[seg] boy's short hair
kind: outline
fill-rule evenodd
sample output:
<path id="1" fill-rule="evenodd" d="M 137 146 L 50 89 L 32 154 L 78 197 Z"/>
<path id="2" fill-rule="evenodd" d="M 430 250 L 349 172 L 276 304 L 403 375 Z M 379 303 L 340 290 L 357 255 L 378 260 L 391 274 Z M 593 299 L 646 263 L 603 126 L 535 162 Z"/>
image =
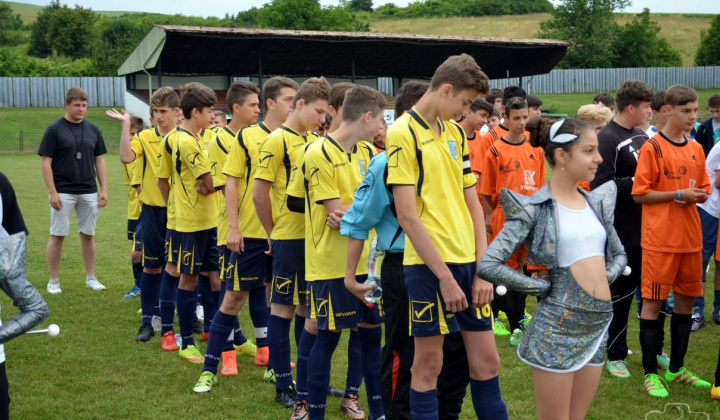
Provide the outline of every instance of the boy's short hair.
<path id="1" fill-rule="evenodd" d="M 489 116 L 493 114 L 494 106 L 489 102 L 483 99 L 479 98 L 478 97 L 470 106 L 470 110 L 473 112 L 477 112 L 481 110 L 485 110 Z"/>
<path id="2" fill-rule="evenodd" d="M 465 54 L 451 56 L 442 63 L 436 70 L 430 82 L 430 89 L 435 90 L 444 84 L 451 84 L 456 94 L 463 90 L 470 89 L 474 89 L 480 94 L 486 94 L 489 87 L 489 80 L 487 76 L 481 69 L 472 56 Z"/>
<path id="3" fill-rule="evenodd" d="M 538 97 L 534 95 L 527 95 L 526 98 L 527 104 L 529 108 L 533 108 L 542 107 L 543 105 L 543 101 Z"/>
<path id="4" fill-rule="evenodd" d="M 499 119 L 501 118 L 501 114 L 499 110 L 498 109 L 493 107 L 493 111 L 491 115 L 491 116 L 495 117 Z"/>
<path id="5" fill-rule="evenodd" d="M 520 97 L 512 97 L 507 100 L 504 104 L 505 108 L 505 114 L 509 117 L 511 110 L 520 110 L 528 108 L 528 103 L 524 98 Z"/>
<path id="6" fill-rule="evenodd" d="M 485 100 L 492 104 L 496 103 L 495 102 L 498 98 L 502 99 L 503 95 L 503 90 L 498 88 L 493 88 L 488 91 Z"/>
<path id="7" fill-rule="evenodd" d="M 678 84 L 670 87 L 665 91 L 665 104 L 673 106 L 685 105 L 691 102 L 696 102 L 698 99 L 697 92 L 693 89 L 685 85 Z"/>
<path id="8" fill-rule="evenodd" d="M 502 100 L 502 104 L 505 105 L 508 100 L 512 98 L 519 97 L 526 100 L 527 94 L 524 89 L 518 86 L 508 86 L 504 88 L 503 93 Z"/>
<path id="9" fill-rule="evenodd" d="M 262 107 L 266 111 L 266 101 L 269 99 L 276 101 L 280 93 L 283 88 L 289 88 L 293 89 L 297 91 L 299 88 L 299 84 L 292 79 L 285 77 L 280 76 L 276 76 L 269 79 L 263 84 L 262 93 L 263 101 L 265 102 Z"/>
<path id="10" fill-rule="evenodd" d="M 159 107 L 164 107 L 175 108 L 179 107 L 180 103 L 180 98 L 177 93 L 172 87 L 168 86 L 164 86 L 159 88 L 153 92 L 151 99 L 151 109 Z"/>
<path id="11" fill-rule="evenodd" d="M 183 93 L 180 101 L 180 105 L 185 119 L 190 119 L 192 116 L 192 110 L 197 109 L 200 111 L 205 108 L 213 106 L 217 104 L 217 97 L 214 91 L 208 87 L 200 83 L 194 82 L 190 82 L 194 85 L 190 87 L 185 86 L 186 88 Z"/>
<path id="12" fill-rule="evenodd" d="M 399 90 L 395 102 L 395 112 L 396 118 L 401 116 L 405 112 L 411 109 L 427 91 L 431 85 L 426 82 L 411 80 L 403 85 Z"/>
<path id="13" fill-rule="evenodd" d="M 582 120 L 587 122 L 598 123 L 603 123 L 607 122 L 612 118 L 613 114 L 609 107 L 606 106 L 601 103 L 596 104 L 592 104 L 584 105 L 579 108 L 577 112 L 576 119 Z"/>
<path id="14" fill-rule="evenodd" d="M 659 112 L 662 107 L 665 103 L 665 91 L 661 90 L 654 92 L 654 96 L 653 99 L 651 103 L 651 109 L 656 112 Z"/>
<path id="15" fill-rule="evenodd" d="M 708 108 L 713 108 L 720 107 L 720 94 L 714 94 L 709 97 L 708 102 Z"/>
<path id="16" fill-rule="evenodd" d="M 83 88 L 77 87 L 72 87 L 68 89 L 65 95 L 65 102 L 69 104 L 74 100 L 87 101 L 88 99 L 87 92 Z"/>
<path id="17" fill-rule="evenodd" d="M 622 112 L 629 106 L 639 107 L 642 102 L 652 102 L 653 98 L 653 93 L 651 87 L 647 84 L 639 80 L 625 80 L 620 85 L 616 93 L 617 112 Z"/>
<path id="18" fill-rule="evenodd" d="M 300 99 L 303 99 L 306 104 L 310 103 L 318 99 L 328 101 L 330 96 L 331 86 L 323 76 L 310 78 L 303 82 L 298 89 L 293 102 L 294 107 Z"/>
<path id="19" fill-rule="evenodd" d="M 260 89 L 258 85 L 254 83 L 238 81 L 233 83 L 228 90 L 226 96 L 226 102 L 232 114 L 235 103 L 242 107 L 248 95 L 255 94 L 260 95 Z M 225 115 L 224 111 L 215 110 L 216 115 L 221 114 Z"/>
<path id="20" fill-rule="evenodd" d="M 343 106 L 345 96 L 347 92 L 357 85 L 349 82 L 340 82 L 332 85 L 329 96 L 328 105 L 333 107 L 336 111 Z"/>
<path id="21" fill-rule="evenodd" d="M 601 104 L 609 108 L 611 108 L 615 106 L 615 99 L 609 93 L 605 92 L 599 92 L 594 96 L 593 100 L 593 104 Z"/>
<path id="22" fill-rule="evenodd" d="M 140 131 L 144 129 L 145 127 L 143 119 L 137 116 L 132 115 L 130 121 L 130 125 L 131 129 L 135 129 L 136 131 Z"/>
<path id="23" fill-rule="evenodd" d="M 378 91 L 369 87 L 357 85 L 346 92 L 342 109 L 342 115 L 343 121 L 356 121 L 364 114 L 369 111 L 372 112 L 373 117 L 382 112 L 383 109 L 387 107 L 387 101 L 384 95 Z"/>

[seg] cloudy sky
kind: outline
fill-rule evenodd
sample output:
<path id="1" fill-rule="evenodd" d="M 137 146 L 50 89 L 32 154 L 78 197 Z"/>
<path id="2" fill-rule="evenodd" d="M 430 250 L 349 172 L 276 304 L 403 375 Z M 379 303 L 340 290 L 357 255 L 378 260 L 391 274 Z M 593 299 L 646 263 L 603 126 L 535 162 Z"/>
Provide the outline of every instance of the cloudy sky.
<path id="1" fill-rule="evenodd" d="M 198 16 L 216 16 L 221 17 L 228 13 L 235 13 L 241 10 L 246 10 L 254 6 L 260 7 L 270 0 L 211 0 L 207 1 L 187 0 L 178 0 L 171 2 L 156 2 L 144 0 L 61 0 L 62 5 L 66 3 L 71 6 L 75 4 L 85 7 L 89 7 L 95 10 L 156 12 L 171 14 L 180 14 Z M 645 6 L 655 13 L 694 13 L 717 14 L 719 9 L 717 0 L 632 0 L 632 6 L 624 11 L 635 13 L 640 12 Z M 399 6 L 404 6 L 414 0 L 373 0 L 374 7 L 387 3 L 394 3 Z M 47 6 L 50 0 L 16 0 L 21 2 Z M 338 0 L 320 0 L 323 5 L 338 5 Z"/>

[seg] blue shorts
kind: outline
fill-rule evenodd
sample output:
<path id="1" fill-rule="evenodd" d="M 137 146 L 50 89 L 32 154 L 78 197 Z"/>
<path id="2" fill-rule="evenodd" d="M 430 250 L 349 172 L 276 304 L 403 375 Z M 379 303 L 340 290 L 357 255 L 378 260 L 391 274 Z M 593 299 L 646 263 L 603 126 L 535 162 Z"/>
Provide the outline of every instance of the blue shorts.
<path id="1" fill-rule="evenodd" d="M 179 259 L 179 254 L 178 254 L 181 242 L 180 241 L 180 233 L 175 230 L 171 229 L 166 229 L 165 246 L 165 256 L 167 263 L 172 264 L 177 266 Z"/>
<path id="2" fill-rule="evenodd" d="M 719 218 L 713 216 L 700 207 L 697 207 L 698 212 L 701 223 L 703 242 L 702 255 L 704 259 L 708 259 L 715 253 L 718 236 L 718 232 Z"/>
<path id="3" fill-rule="evenodd" d="M 411 335 L 419 337 L 437 336 L 460 331 L 488 331 L 492 329 L 492 312 L 484 308 L 472 308 L 472 284 L 475 272 L 475 263 L 465 264 L 447 264 L 455 279 L 465 294 L 469 307 L 464 311 L 457 313 L 446 312 L 445 304 L 440 291 L 439 280 L 426 265 L 404 266 L 404 277 L 408 293 L 409 307 L 411 318 Z"/>
<path id="4" fill-rule="evenodd" d="M 226 271 L 225 270 L 228 263 L 230 259 L 230 255 L 232 251 L 228 249 L 226 245 L 217 245 L 218 260 L 218 264 L 220 276 L 221 279 L 224 279 Z"/>
<path id="5" fill-rule="evenodd" d="M 187 274 L 191 275 L 206 272 L 218 271 L 218 260 L 216 244 L 217 240 L 216 227 L 210 229 L 194 232 L 180 232 L 180 246 L 179 253 L 180 257 L 179 272 L 182 274 Z"/>
<path id="6" fill-rule="evenodd" d="M 164 245 L 165 241 L 167 220 L 167 211 L 166 207 L 162 207 L 143 205 L 143 215 L 140 220 L 142 227 L 142 266 L 148 268 L 159 268 L 165 265 Z"/>
<path id="7" fill-rule="evenodd" d="M 273 240 L 272 243 L 272 282 L 271 303 L 275 303 L 285 305 L 307 305 L 308 288 L 305 279 L 305 263 L 304 259 L 305 251 L 305 246 L 303 238 L 298 240 Z"/>
<path id="8" fill-rule="evenodd" d="M 139 218 L 135 220 L 129 219 L 127 221 L 127 239 L 133 241 L 135 238 L 136 229 L 140 224 Z"/>
<path id="9" fill-rule="evenodd" d="M 142 223 L 136 223 L 132 238 L 133 243 L 132 244 L 132 252 L 142 252 Z M 130 222 L 129 224 L 128 226 L 130 226 Z"/>
<path id="10" fill-rule="evenodd" d="M 383 308 L 380 302 L 371 309 L 349 292 L 344 285 L 344 278 L 327 280 L 308 281 L 310 301 L 312 304 L 310 308 L 310 317 L 318 320 L 317 328 L 322 331 L 355 328 L 360 323 L 366 323 L 376 325 L 384 322 Z M 361 283 L 367 279 L 367 275 L 357 275 L 356 280 Z"/>
<path id="11" fill-rule="evenodd" d="M 269 281 L 272 268 L 272 257 L 264 253 L 268 250 L 267 240 L 262 239 L 244 238 L 244 251 L 240 254 L 232 252 L 226 266 L 225 281 L 227 290 L 238 291 L 247 291 L 264 287 L 265 282 Z"/>

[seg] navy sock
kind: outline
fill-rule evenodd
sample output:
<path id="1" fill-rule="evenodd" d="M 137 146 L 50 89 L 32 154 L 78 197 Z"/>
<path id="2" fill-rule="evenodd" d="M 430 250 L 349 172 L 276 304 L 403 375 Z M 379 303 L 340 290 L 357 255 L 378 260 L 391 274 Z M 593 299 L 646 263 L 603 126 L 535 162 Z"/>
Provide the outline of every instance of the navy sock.
<path id="1" fill-rule="evenodd" d="M 210 331 L 205 356 L 203 371 L 209 371 L 217 375 L 217 369 L 222 351 L 227 338 L 231 333 L 233 326 L 233 319 L 237 319 L 237 316 L 226 314 L 218 310 L 213 317 L 210 327 Z"/>
<path id="2" fill-rule="evenodd" d="M 305 330 L 301 336 L 300 343 L 297 350 L 297 361 L 296 388 L 297 392 L 296 401 L 308 401 L 308 360 L 317 338 L 317 334 L 312 334 L 306 330 Z"/>
<path id="3" fill-rule="evenodd" d="M 162 278 L 162 274 L 160 273 L 154 274 L 143 272 L 141 276 L 141 298 L 142 318 L 142 322 L 151 325 L 152 317 L 155 312 L 155 306 L 159 304 L 159 290 Z"/>
<path id="4" fill-rule="evenodd" d="M 690 314 L 680 314 L 673 312 L 670 329 L 671 335 L 671 343 L 670 362 L 669 369 L 671 373 L 677 373 L 684 364 L 684 358 L 687 352 L 691 330 L 692 320 Z"/>
<path id="5" fill-rule="evenodd" d="M 139 262 L 136 263 L 134 261 L 132 264 L 132 268 L 134 280 L 137 287 L 140 287 L 140 280 L 143 269 L 142 264 Z"/>
<path id="6" fill-rule="evenodd" d="M 270 309 L 267 303 L 266 292 L 264 287 L 250 290 L 248 300 L 250 316 L 252 320 L 255 330 L 256 345 L 259 347 L 266 347 L 267 345 L 268 317 L 269 319 Z"/>
<path id="7" fill-rule="evenodd" d="M 182 340 L 182 349 L 185 349 L 189 345 L 195 345 L 193 334 L 193 326 L 195 322 L 196 296 L 196 292 L 177 288 L 177 306 L 178 318 Z"/>
<path id="8" fill-rule="evenodd" d="M 271 357 L 273 361 L 273 367 L 276 379 L 276 390 L 279 391 L 288 386 L 292 385 L 292 374 L 290 364 L 290 342 L 289 335 L 291 320 L 274 315 L 270 315 L 268 323 L 268 333 L 267 340 Z"/>
<path id="9" fill-rule="evenodd" d="M 497 376 L 488 380 L 475 380 L 470 377 L 470 388 L 474 409 L 479 420 L 489 419 L 496 420 L 508 420 L 508 415 L 507 408 L 502 398 L 499 383 L 499 377 Z"/>
<path id="10" fill-rule="evenodd" d="M 335 332 L 325 331 L 319 330 L 315 344 L 312 349 L 308 362 L 308 375 L 307 379 L 308 387 L 309 419 L 314 419 L 323 420 L 325 417 L 325 412 L 327 393 L 330 381 L 330 372 L 332 356 L 342 334 Z"/>
<path id="11" fill-rule="evenodd" d="M 348 343 L 348 358 L 345 395 L 358 395 L 360 386 L 363 378 L 363 364 L 362 362 L 363 356 L 361 352 L 361 341 L 358 331 L 350 330 L 350 337 Z"/>
<path id="12" fill-rule="evenodd" d="M 410 408 L 411 418 L 414 420 L 437 420 L 439 417 L 438 410 L 437 389 L 423 392 L 418 392 L 411 388 L 410 389 Z"/>
<path id="13" fill-rule="evenodd" d="M 198 281 L 198 286 L 200 301 L 203 308 L 204 317 L 203 328 L 205 332 L 209 332 L 210 324 L 217 309 L 217 301 L 213 296 L 209 277 L 201 274 Z"/>
<path id="14" fill-rule="evenodd" d="M 369 410 L 371 419 L 377 419 L 384 415 L 384 411 L 381 397 L 380 386 L 381 354 L 381 344 L 382 328 L 358 328 L 361 347 L 362 361 L 362 370 L 365 383 Z"/>
<path id="15" fill-rule="evenodd" d="M 719 313 L 720 313 L 720 290 L 714 290 L 714 294 L 713 311 L 713 315 Z"/>
<path id="16" fill-rule="evenodd" d="M 306 319 L 305 317 L 301 316 L 296 313 L 294 319 L 295 320 L 294 325 L 294 335 L 296 347 L 299 347 L 300 339 L 303 333 Z M 718 302 L 720 303 L 720 299 Z"/>
<path id="17" fill-rule="evenodd" d="M 247 342 L 248 340 L 242 331 L 238 320 L 236 320 L 234 332 L 234 335 L 233 344 L 238 346 L 243 344 Z"/>
<path id="18" fill-rule="evenodd" d="M 173 331 L 177 293 L 177 290 L 179 279 L 170 275 L 166 270 L 163 274 L 160 290 L 160 306 L 161 312 L 162 334 L 164 334 L 169 331 Z"/>

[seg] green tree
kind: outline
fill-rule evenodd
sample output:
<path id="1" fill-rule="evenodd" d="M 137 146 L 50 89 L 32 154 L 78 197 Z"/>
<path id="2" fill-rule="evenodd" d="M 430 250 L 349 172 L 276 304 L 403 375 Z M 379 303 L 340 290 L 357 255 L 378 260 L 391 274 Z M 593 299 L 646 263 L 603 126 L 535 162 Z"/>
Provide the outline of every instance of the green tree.
<path id="1" fill-rule="evenodd" d="M 94 53 L 92 55 L 91 59 L 96 70 L 100 74 L 108 76 L 116 76 L 118 69 L 146 34 L 147 30 L 142 20 L 120 17 L 122 18 L 105 18 L 100 21 L 98 25 L 100 29 L 100 41 L 96 44 Z"/>
<path id="2" fill-rule="evenodd" d="M 48 31 L 46 37 L 47 42 L 51 49 L 58 54 L 75 59 L 89 57 L 96 41 L 96 31 L 94 25 L 98 19 L 98 15 L 94 11 L 76 5 L 74 9 L 69 8 L 66 4 L 52 14 L 50 19 Z"/>
<path id="3" fill-rule="evenodd" d="M 19 14 L 13 14 L 13 11 L 9 4 L 4 1 L 0 2 L 0 45 L 10 46 L 19 44 L 23 42 L 23 34 L 21 31 L 24 26 Z"/>
<path id="4" fill-rule="evenodd" d="M 710 27 L 707 31 L 703 30 L 701 33 L 701 38 L 699 47 L 695 55 L 695 64 L 699 66 L 720 65 L 720 15 L 716 15 L 712 21 Z"/>
<path id="5" fill-rule="evenodd" d="M 44 8 L 38 13 L 36 21 L 31 27 L 30 46 L 28 54 L 39 57 L 47 57 L 52 54 L 52 50 L 47 40 L 47 34 L 49 30 L 51 18 L 55 12 L 61 8 L 59 0 L 52 0 L 49 5 Z"/>
<path id="6" fill-rule="evenodd" d="M 259 27 L 279 29 L 312 30 L 329 30 L 338 31 L 369 30 L 369 25 L 358 21 L 345 2 L 341 1 L 339 6 L 331 6 L 321 7 L 319 0 L 273 0 L 258 11 L 257 20 Z"/>
<path id="7" fill-rule="evenodd" d="M 349 8 L 353 11 L 361 11 L 372 12 L 373 10 L 373 1 L 371 0 L 350 0 L 349 4 Z"/>
<path id="8" fill-rule="evenodd" d="M 646 8 L 631 21 L 621 28 L 616 37 L 613 46 L 614 55 L 613 62 L 613 67 L 661 67 L 682 66 L 682 60 L 679 52 L 671 47 L 665 38 L 659 36 L 660 28 L 657 22 L 650 20 L 650 9 Z"/>
<path id="9" fill-rule="evenodd" d="M 629 0 L 562 0 L 552 13 L 552 19 L 540 23 L 541 32 L 539 36 L 543 38 L 553 38 L 567 41 L 569 45 L 567 55 L 560 63 L 558 67 L 565 68 L 604 68 L 611 67 L 614 58 L 613 47 L 615 36 L 619 29 L 619 25 L 614 21 L 614 11 L 621 10 L 630 4 Z"/>

